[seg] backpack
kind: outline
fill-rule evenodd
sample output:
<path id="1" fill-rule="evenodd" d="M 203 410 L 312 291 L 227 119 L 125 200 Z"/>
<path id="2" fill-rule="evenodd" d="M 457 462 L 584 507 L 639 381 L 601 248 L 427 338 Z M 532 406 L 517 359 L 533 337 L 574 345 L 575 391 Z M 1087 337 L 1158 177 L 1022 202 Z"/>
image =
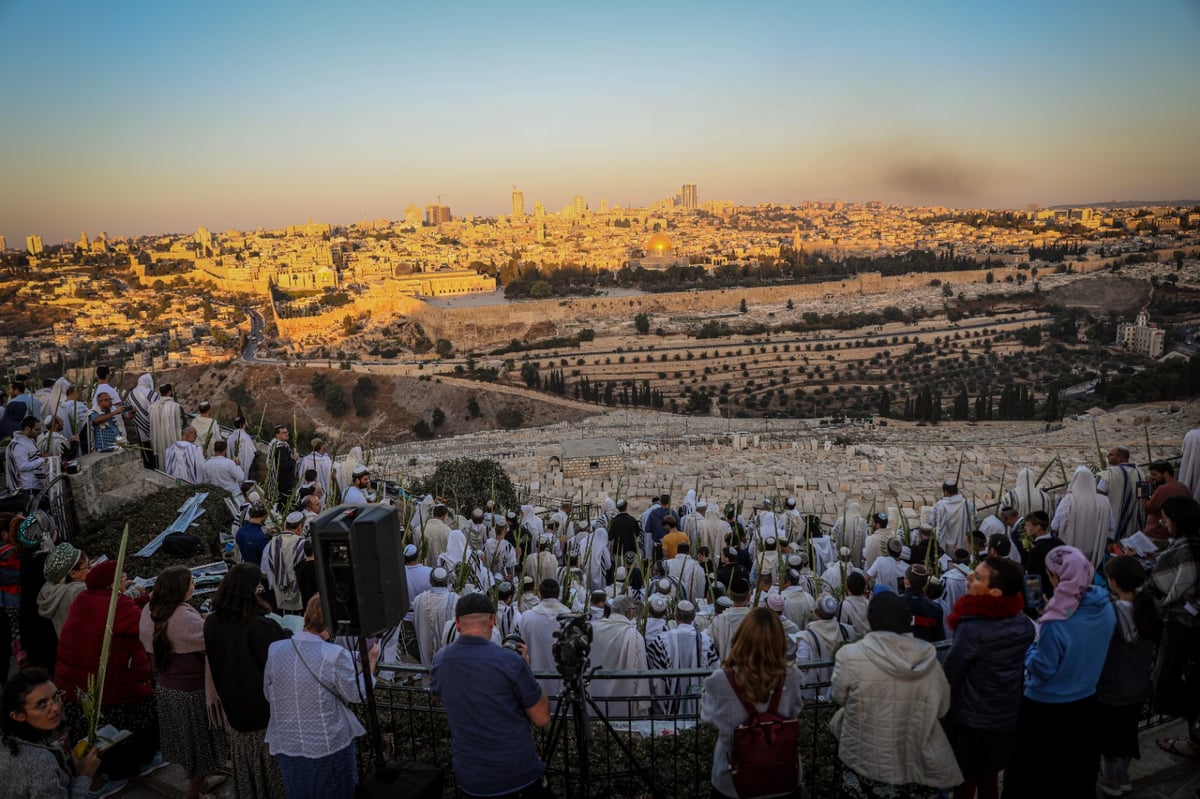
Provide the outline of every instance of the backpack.
<path id="1" fill-rule="evenodd" d="M 773 692 L 767 710 L 761 714 L 746 700 L 730 668 L 724 671 L 732 689 L 748 715 L 747 719 L 735 728 L 730 754 L 730 771 L 739 798 L 743 799 L 793 793 L 797 788 L 799 773 L 797 748 L 799 727 L 798 719 L 781 716 L 778 710 L 786 678 Z"/>

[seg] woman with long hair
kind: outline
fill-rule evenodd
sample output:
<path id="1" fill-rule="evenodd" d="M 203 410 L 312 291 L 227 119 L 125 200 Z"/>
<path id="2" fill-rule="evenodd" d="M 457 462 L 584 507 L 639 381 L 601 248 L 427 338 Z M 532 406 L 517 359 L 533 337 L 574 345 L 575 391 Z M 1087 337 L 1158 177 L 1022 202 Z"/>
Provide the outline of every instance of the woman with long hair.
<path id="1" fill-rule="evenodd" d="M 1158 555 L 1149 578 L 1149 590 L 1158 598 L 1164 617 L 1163 636 L 1154 671 L 1154 710 L 1165 715 L 1183 717 L 1188 723 L 1188 737 L 1157 740 L 1158 747 L 1173 754 L 1200 759 L 1200 693 L 1195 686 L 1200 683 L 1200 631 L 1188 606 L 1195 607 L 1200 601 L 1200 505 L 1192 497 L 1172 497 L 1162 504 L 1163 523 L 1172 539 L 1170 546 Z"/>
<path id="2" fill-rule="evenodd" d="M 799 671 L 788 667 L 786 659 L 786 638 L 779 617 L 764 606 L 750 611 L 738 625 L 722 667 L 705 679 L 700 719 L 717 726 L 718 736 L 714 751 L 711 781 L 713 798 L 738 796 L 731 767 L 735 729 L 750 717 L 745 705 L 750 704 L 758 714 L 772 708 L 784 718 L 797 718 L 802 709 L 802 679 Z M 795 796 L 799 796 L 802 783 L 801 765 L 797 754 Z"/>
<path id="3" fill-rule="evenodd" d="M 126 781 L 104 783 L 94 792 L 90 787 L 100 765 L 99 754 L 93 747 L 81 759 L 68 752 L 62 745 L 64 720 L 62 696 L 46 671 L 33 668 L 17 672 L 5 683 L 0 701 L 0 784 L 4 785 L 3 795 L 12 799 L 83 799 L 108 796 L 125 788 Z"/>
<path id="4" fill-rule="evenodd" d="M 206 691 L 207 680 L 202 615 L 188 603 L 194 592 L 194 583 L 191 571 L 182 565 L 165 568 L 157 577 L 149 604 L 143 608 L 139 624 L 139 639 L 151 657 L 158 678 L 154 693 L 160 721 L 160 746 L 165 760 L 181 764 L 188 778 L 185 799 L 197 799 L 205 785 L 206 778 L 218 770 L 221 745 L 218 732 L 210 721 Z"/>
<path id="5" fill-rule="evenodd" d="M 203 637 L 215 689 L 221 702 L 228 725 L 235 796 L 239 799 L 271 799 L 284 795 L 283 783 L 277 762 L 269 753 L 264 739 L 271 711 L 262 688 L 269 646 L 274 642 L 287 638 L 290 634 L 267 616 L 271 607 L 259 596 L 262 576 L 258 564 L 242 563 L 232 567 L 221 582 L 212 600 L 212 611 L 204 622 Z"/>

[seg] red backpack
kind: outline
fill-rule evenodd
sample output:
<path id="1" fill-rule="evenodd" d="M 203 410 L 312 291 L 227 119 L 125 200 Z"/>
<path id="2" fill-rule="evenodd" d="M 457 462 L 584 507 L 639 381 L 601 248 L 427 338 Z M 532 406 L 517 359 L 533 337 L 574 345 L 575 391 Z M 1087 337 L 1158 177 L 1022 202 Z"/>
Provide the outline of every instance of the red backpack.
<path id="1" fill-rule="evenodd" d="M 772 694 L 767 710 L 761 713 L 745 698 L 731 670 L 725 669 L 725 674 L 736 696 L 748 714 L 747 719 L 735 728 L 730 756 L 730 771 L 739 799 L 788 794 L 796 792 L 799 775 L 797 748 L 799 725 L 798 719 L 785 717 L 777 713 L 786 677 Z"/>

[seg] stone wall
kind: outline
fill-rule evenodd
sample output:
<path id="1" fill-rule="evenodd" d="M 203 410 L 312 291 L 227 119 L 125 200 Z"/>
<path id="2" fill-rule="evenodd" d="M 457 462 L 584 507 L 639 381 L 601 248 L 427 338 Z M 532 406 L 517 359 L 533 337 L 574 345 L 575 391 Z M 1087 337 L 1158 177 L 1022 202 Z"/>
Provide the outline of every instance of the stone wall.
<path id="1" fill-rule="evenodd" d="M 174 487 L 175 481 L 162 473 L 143 468 L 140 454 L 135 451 L 119 450 L 113 453 L 90 453 L 79 458 L 80 472 L 68 477 L 80 526 L 87 529 L 101 517 L 135 501 L 151 495 L 162 489 Z"/>

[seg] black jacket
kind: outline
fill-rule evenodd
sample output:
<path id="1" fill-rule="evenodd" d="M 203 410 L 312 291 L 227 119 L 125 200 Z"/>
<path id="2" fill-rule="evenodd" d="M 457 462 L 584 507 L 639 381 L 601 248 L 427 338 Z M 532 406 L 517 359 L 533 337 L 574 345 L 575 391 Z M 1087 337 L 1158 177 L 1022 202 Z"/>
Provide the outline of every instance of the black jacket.
<path id="1" fill-rule="evenodd" d="M 612 520 L 608 529 L 609 539 L 615 555 L 614 563 L 621 564 L 620 556 L 629 551 L 639 551 L 638 543 L 640 531 L 638 520 L 627 512 L 617 513 Z"/>
<path id="2" fill-rule="evenodd" d="M 908 590 L 902 596 L 913 619 L 911 630 L 913 637 L 931 643 L 935 643 L 944 640 L 943 613 L 941 606 L 916 591 Z"/>
<path id="3" fill-rule="evenodd" d="M 949 719 L 968 727 L 998 732 L 1015 729 L 1023 692 L 1024 663 L 1026 651 L 1035 638 L 1035 625 L 1025 614 L 1019 613 L 1009 617 L 966 616 L 960 620 L 954 632 L 953 643 L 943 665 L 946 676 L 953 690 Z"/>
<path id="4" fill-rule="evenodd" d="M 255 617 L 243 624 L 223 623 L 210 616 L 205 620 L 204 631 L 205 646 L 215 687 L 230 726 L 241 733 L 265 729 L 270 719 L 270 707 L 262 690 L 268 647 L 275 641 L 290 637 L 289 633 L 274 621 L 264 616 Z"/>

